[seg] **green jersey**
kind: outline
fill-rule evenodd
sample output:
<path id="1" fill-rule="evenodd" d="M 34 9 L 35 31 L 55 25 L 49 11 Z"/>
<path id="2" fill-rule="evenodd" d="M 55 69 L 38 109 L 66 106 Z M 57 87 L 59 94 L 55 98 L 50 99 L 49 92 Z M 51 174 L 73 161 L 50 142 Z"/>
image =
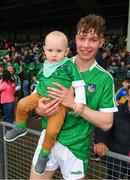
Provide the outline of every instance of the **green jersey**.
<path id="1" fill-rule="evenodd" d="M 117 111 L 117 109 L 115 105 L 114 86 L 113 79 L 111 75 L 107 71 L 102 68 L 95 62 L 90 69 L 85 71 L 81 73 L 81 75 L 85 83 L 87 102 L 87 106 L 94 110 L 98 110 L 104 112 L 112 112 Z M 79 116 L 76 116 L 74 112 L 71 109 L 68 113 L 63 126 L 57 138 L 58 141 L 69 148 L 76 157 L 82 160 L 86 160 L 89 156 L 91 151 L 91 134 L 95 126 L 91 124 L 91 123 Z M 46 122 L 44 120 L 43 122 L 43 128 L 47 127 L 46 126 Z"/>
<path id="2" fill-rule="evenodd" d="M 16 71 L 15 72 L 18 76 L 22 71 L 22 69 L 19 63 L 17 61 L 13 63 L 13 67 L 15 68 Z"/>
<path id="3" fill-rule="evenodd" d="M 53 85 L 53 82 L 57 82 L 57 83 L 61 84 L 67 88 L 70 89 L 71 86 L 73 81 L 78 82 L 79 86 L 84 84 L 82 77 L 79 72 L 76 66 L 71 60 L 67 58 L 67 59 L 64 64 L 61 65 L 56 68 L 56 69 L 49 77 L 44 75 L 44 64 L 43 62 L 43 66 L 40 70 L 37 77 L 38 82 L 39 82 L 36 88 L 37 93 L 41 95 L 41 96 L 48 97 L 47 92 L 47 87 L 53 87 L 57 88 L 57 86 Z"/>

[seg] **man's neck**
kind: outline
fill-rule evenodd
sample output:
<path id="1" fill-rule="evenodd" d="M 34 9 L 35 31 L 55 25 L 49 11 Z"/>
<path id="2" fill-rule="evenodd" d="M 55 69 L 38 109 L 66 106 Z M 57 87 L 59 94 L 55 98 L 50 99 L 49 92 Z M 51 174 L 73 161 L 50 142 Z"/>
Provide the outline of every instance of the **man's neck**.
<path id="1" fill-rule="evenodd" d="M 95 59 L 89 61 L 87 60 L 83 60 L 77 55 L 75 59 L 75 62 L 80 72 L 83 72 L 89 69 L 90 69 L 90 67 L 94 64 L 95 60 Z"/>

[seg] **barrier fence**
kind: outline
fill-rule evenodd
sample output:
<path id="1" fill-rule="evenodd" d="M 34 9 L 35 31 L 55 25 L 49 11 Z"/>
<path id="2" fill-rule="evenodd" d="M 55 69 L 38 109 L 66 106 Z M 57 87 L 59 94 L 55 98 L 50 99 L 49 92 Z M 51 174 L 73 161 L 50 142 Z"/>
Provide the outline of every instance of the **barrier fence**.
<path id="1" fill-rule="evenodd" d="M 28 129 L 28 132 L 26 136 L 19 138 L 16 140 L 12 142 L 6 142 L 3 140 L 3 136 L 8 128 L 14 126 L 12 125 L 1 121 L 0 124 L 0 179 L 29 179 L 29 175 L 32 161 L 32 159 L 38 140 L 40 133 L 39 131 Z M 100 158 L 98 161 L 89 159 L 89 164 L 88 179 L 113 179 L 117 177 L 119 178 L 117 179 L 130 179 L 130 157 L 108 151 L 106 156 L 104 158 Z M 53 179 L 62 179 L 62 177 L 60 172 L 59 169 Z"/>

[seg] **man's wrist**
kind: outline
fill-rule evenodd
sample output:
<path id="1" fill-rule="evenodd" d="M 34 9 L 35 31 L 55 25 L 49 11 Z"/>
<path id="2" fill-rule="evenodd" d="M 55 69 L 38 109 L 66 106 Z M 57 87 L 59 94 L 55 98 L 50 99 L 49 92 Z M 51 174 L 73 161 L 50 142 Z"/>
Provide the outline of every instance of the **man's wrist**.
<path id="1" fill-rule="evenodd" d="M 81 115 L 83 113 L 85 106 L 84 104 L 79 115 Z"/>

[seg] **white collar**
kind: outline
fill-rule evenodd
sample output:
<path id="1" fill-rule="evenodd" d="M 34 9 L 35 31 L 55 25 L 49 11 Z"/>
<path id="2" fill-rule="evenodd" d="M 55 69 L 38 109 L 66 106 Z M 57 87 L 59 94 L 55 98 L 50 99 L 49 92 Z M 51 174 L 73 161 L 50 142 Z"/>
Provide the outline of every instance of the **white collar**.
<path id="1" fill-rule="evenodd" d="M 96 58 L 94 62 L 89 69 L 90 71 L 98 64 L 96 60 Z M 72 59 L 72 62 L 75 63 L 76 57 L 75 55 Z"/>

